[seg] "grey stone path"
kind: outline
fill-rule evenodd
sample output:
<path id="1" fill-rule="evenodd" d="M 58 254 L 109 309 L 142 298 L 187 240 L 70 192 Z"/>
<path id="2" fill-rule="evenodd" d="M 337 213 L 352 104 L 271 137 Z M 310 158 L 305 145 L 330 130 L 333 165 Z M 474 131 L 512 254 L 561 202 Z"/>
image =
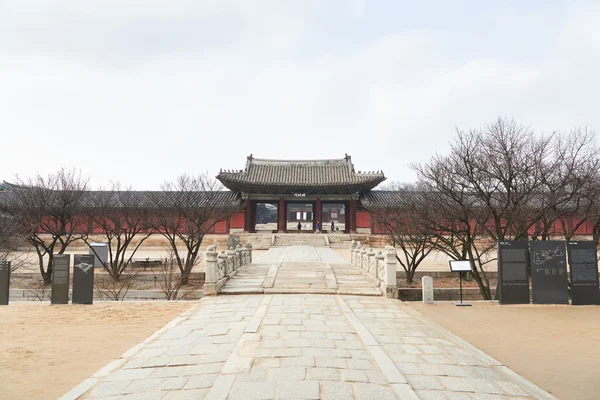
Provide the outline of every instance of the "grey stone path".
<path id="1" fill-rule="evenodd" d="M 229 280 L 221 291 L 222 294 L 280 293 L 344 294 L 382 295 L 375 279 L 366 275 L 361 269 L 347 262 L 338 254 L 330 248 L 307 246 L 290 246 L 284 247 L 272 248 L 252 264 L 240 268 L 235 276 Z"/>
<path id="2" fill-rule="evenodd" d="M 247 295 L 207 297 L 167 326 L 61 398 L 145 400 L 203 399 L 338 399 L 469 400 L 548 399 L 552 397 L 497 362 L 423 317 L 399 301 L 382 297 L 310 295 Z"/>

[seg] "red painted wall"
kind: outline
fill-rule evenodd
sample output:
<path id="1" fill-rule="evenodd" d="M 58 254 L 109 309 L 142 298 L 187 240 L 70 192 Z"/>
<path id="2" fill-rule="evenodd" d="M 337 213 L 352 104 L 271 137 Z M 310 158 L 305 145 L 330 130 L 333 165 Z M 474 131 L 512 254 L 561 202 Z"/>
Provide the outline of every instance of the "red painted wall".
<path id="1" fill-rule="evenodd" d="M 240 212 L 233 215 L 230 219 L 230 228 L 244 228 L 244 216 L 245 216 L 244 212 Z"/>
<path id="2" fill-rule="evenodd" d="M 371 228 L 371 220 L 370 213 L 367 211 L 356 211 L 356 227 L 359 228 Z"/>
<path id="3" fill-rule="evenodd" d="M 217 222 L 215 226 L 215 233 L 220 234 L 228 233 L 227 230 L 227 222 L 226 220 L 222 220 L 222 221 Z"/>

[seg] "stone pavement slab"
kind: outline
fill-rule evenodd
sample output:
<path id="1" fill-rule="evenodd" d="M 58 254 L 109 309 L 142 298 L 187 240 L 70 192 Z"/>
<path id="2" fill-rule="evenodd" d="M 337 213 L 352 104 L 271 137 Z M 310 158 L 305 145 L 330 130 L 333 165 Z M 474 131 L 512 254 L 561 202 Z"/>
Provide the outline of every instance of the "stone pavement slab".
<path id="1" fill-rule="evenodd" d="M 193 308 L 65 395 L 62 399 L 303 399 L 505 399 L 549 399 L 553 397 L 446 330 L 432 323 L 397 300 L 379 297 L 325 295 L 278 295 L 206 296 Z"/>
<path id="2" fill-rule="evenodd" d="M 221 290 L 220 294 L 306 294 L 344 294 L 378 296 L 382 294 L 376 279 L 365 274 L 363 270 L 347 262 L 338 254 L 330 248 L 307 246 L 273 247 L 253 263 L 240 268 L 237 274 L 230 279 Z"/>

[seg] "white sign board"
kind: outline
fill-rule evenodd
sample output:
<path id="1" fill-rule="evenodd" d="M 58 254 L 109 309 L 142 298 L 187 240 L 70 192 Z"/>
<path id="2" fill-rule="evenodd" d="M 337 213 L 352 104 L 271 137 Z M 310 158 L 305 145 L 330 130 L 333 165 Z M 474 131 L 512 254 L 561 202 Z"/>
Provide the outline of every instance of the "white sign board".
<path id="1" fill-rule="evenodd" d="M 467 260 L 452 260 L 450 261 L 449 262 L 451 271 L 454 272 L 468 272 L 472 271 L 472 265 L 471 261 Z"/>

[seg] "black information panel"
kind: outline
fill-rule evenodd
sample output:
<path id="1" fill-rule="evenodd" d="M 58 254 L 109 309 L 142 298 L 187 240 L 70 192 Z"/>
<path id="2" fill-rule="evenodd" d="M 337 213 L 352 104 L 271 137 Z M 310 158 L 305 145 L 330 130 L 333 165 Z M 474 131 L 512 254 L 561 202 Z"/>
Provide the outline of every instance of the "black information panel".
<path id="1" fill-rule="evenodd" d="M 72 304 L 93 304 L 94 276 L 94 255 L 84 255 L 76 254 L 74 257 L 73 280 Z"/>
<path id="2" fill-rule="evenodd" d="M 534 304 L 568 304 L 569 300 L 566 258 L 565 241 L 530 241 L 531 258 L 532 298 Z"/>
<path id="3" fill-rule="evenodd" d="M 70 264 L 70 255 L 54 255 L 53 261 L 52 280 L 52 285 L 51 304 L 68 304 L 69 296 L 69 286 Z"/>
<path id="4" fill-rule="evenodd" d="M 572 241 L 567 243 L 568 249 L 568 256 L 570 268 L 571 286 L 571 299 L 573 305 L 596 305 L 600 304 L 600 296 L 596 242 L 592 241 Z"/>
<path id="5" fill-rule="evenodd" d="M 498 264 L 499 288 L 499 300 L 500 304 L 530 304 L 529 281 L 528 269 L 529 257 L 529 247 L 527 241 L 500 241 L 498 245 Z"/>
<path id="6" fill-rule="evenodd" d="M 9 261 L 4 260 L 0 260 L 0 305 L 8 305 L 9 303 L 10 276 L 11 272 L 11 265 Z"/>

